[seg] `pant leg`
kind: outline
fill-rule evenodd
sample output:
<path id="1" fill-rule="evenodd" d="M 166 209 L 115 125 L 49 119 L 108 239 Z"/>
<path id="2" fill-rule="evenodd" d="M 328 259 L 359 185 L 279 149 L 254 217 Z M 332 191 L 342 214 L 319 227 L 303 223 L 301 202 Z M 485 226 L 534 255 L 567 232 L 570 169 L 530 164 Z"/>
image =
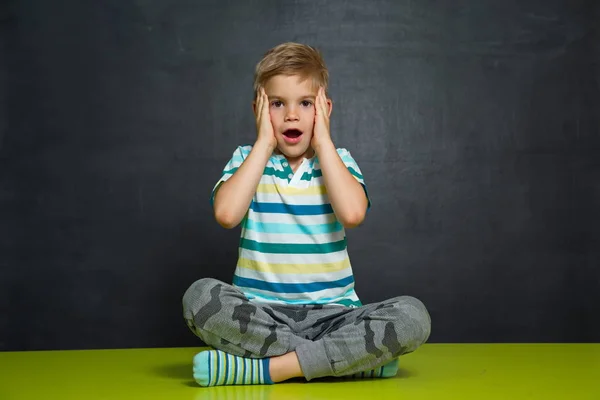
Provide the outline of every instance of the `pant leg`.
<path id="1" fill-rule="evenodd" d="M 234 355 L 255 358 L 263 358 L 281 355 L 292 351 L 300 344 L 308 341 L 295 335 L 287 324 L 275 314 L 269 310 L 268 306 L 250 302 L 242 292 L 232 286 L 211 278 L 205 278 L 194 282 L 182 297 L 184 318 L 192 331 L 208 345 Z"/>
<path id="2" fill-rule="evenodd" d="M 429 338 L 431 326 L 430 316 L 422 302 L 415 298 L 407 296 L 403 296 L 353 309 L 345 308 L 337 312 L 328 309 L 314 310 L 304 322 L 305 335 L 314 341 L 297 346 L 296 350 L 303 372 L 307 380 L 325 376 L 343 376 L 376 368 L 400 356 L 414 351 Z"/>

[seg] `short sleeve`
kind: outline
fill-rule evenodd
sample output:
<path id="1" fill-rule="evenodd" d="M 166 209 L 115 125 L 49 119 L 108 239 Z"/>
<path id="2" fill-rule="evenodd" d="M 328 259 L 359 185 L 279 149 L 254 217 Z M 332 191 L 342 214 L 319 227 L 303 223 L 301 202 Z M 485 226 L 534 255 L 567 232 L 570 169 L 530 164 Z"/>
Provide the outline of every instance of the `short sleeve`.
<path id="1" fill-rule="evenodd" d="M 220 179 L 216 183 L 213 188 L 211 195 L 210 202 L 212 206 L 213 204 L 215 195 L 220 185 L 226 181 L 233 176 L 233 175 L 242 164 L 251 151 L 251 146 L 238 146 L 233 153 L 230 159 L 225 166 L 222 172 Z"/>
<path id="2" fill-rule="evenodd" d="M 357 163 L 352 156 L 348 150 L 343 148 L 341 149 L 337 149 L 337 152 L 343 162 L 349 171 L 354 177 L 363 187 L 366 196 L 368 201 L 368 210 L 371 206 L 371 201 L 368 193 L 367 186 L 361 171 Z"/>

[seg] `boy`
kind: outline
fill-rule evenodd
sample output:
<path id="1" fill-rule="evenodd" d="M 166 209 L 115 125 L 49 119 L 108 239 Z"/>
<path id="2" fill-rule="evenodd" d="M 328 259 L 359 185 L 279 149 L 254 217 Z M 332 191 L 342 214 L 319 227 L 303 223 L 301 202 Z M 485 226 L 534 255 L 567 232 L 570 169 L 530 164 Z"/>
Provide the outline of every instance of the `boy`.
<path id="1" fill-rule="evenodd" d="M 193 283 L 183 296 L 184 317 L 190 329 L 207 344 L 216 349 L 201 352 L 194 357 L 194 378 L 200 386 L 239 384 L 272 384 L 300 376 L 308 380 L 326 376 L 383 377 L 395 376 L 397 369 L 397 357 L 413 351 L 428 339 L 430 332 L 430 316 L 421 301 L 408 296 L 398 297 L 375 304 L 362 305 L 354 289 L 354 280 L 346 246 L 345 228 L 352 228 L 361 224 L 371 204 L 360 169 L 348 151 L 334 148 L 328 125 L 333 103 L 327 98 L 328 72 L 319 52 L 312 47 L 294 43 L 284 43 L 268 51 L 256 67 L 254 87 L 256 97 L 253 106 L 258 134 L 254 145 L 238 147 L 224 169 L 222 176 L 213 189 L 211 200 L 218 224 L 230 229 L 242 224 L 238 261 L 232 285 L 208 278 Z"/>

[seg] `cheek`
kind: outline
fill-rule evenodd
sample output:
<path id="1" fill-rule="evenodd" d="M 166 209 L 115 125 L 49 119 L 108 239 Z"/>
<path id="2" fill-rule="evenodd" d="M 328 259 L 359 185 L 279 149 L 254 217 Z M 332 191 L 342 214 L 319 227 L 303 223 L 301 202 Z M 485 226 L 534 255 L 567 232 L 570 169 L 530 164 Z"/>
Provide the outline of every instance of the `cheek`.
<path id="1" fill-rule="evenodd" d="M 279 124 L 282 119 L 283 121 L 283 114 L 281 110 L 281 109 L 274 108 L 270 108 L 269 113 L 270 113 L 271 121 L 273 125 Z"/>
<path id="2" fill-rule="evenodd" d="M 303 113 L 303 120 L 307 122 L 308 123 L 312 124 L 314 123 L 315 115 L 315 111 L 314 107 L 312 108 L 307 108 Z"/>

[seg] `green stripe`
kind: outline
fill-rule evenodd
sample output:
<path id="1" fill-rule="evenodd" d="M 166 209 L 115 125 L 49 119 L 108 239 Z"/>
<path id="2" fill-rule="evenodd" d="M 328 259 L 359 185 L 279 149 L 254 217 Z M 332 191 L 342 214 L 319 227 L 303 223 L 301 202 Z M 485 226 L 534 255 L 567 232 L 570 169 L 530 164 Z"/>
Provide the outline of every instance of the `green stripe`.
<path id="1" fill-rule="evenodd" d="M 286 171 L 282 170 L 277 170 L 271 167 L 265 167 L 264 172 L 263 170 L 263 175 L 272 176 L 274 176 L 284 180 L 288 180 L 288 174 Z"/>
<path id="2" fill-rule="evenodd" d="M 356 177 L 362 181 L 363 180 L 363 176 L 352 168 L 353 167 L 348 167 L 349 172 Z"/>
<path id="3" fill-rule="evenodd" d="M 237 364 L 238 362 L 238 357 L 234 357 L 234 364 L 233 371 L 234 377 L 233 382 L 234 386 L 237 382 L 237 379 L 239 371 Z"/>
<path id="4" fill-rule="evenodd" d="M 262 175 L 269 176 L 274 176 L 283 180 L 288 180 L 288 176 L 289 172 L 282 170 L 278 170 L 274 168 L 270 167 L 265 167 Z M 322 171 L 320 169 L 309 172 L 304 172 L 300 180 L 306 181 L 310 181 L 311 179 L 318 178 L 322 177 Z M 234 167 L 223 171 L 223 175 L 233 175 L 238 169 L 238 167 Z M 363 176 L 354 169 L 352 167 L 348 167 L 348 169 L 353 175 L 362 180 L 363 180 Z"/>
<path id="5" fill-rule="evenodd" d="M 288 178 L 289 171 L 282 170 L 278 170 L 272 167 L 265 167 L 264 172 L 263 170 L 263 175 L 270 176 L 274 176 L 283 180 L 287 180 Z M 311 172 L 313 173 L 304 172 L 300 180 L 309 181 L 313 178 L 317 178 L 322 176 L 321 170 L 315 170 Z"/>
<path id="6" fill-rule="evenodd" d="M 322 172 L 319 168 L 319 170 L 313 170 L 312 175 L 312 178 L 317 178 L 322 177 Z M 306 180 L 310 181 L 311 179 L 311 175 L 307 174 L 309 173 L 304 173 L 301 179 L 302 180 Z"/>
<path id="7" fill-rule="evenodd" d="M 353 306 L 358 307 L 363 306 L 362 302 L 348 299 L 336 300 L 334 303 L 333 298 L 319 298 L 310 304 L 334 304 L 349 307 Z M 301 305 L 306 304 L 306 300 L 296 300 L 284 299 L 287 304 Z M 282 299 L 279 297 L 274 297 L 262 294 L 257 297 L 267 300 L 278 301 Z M 350 289 L 340 297 L 346 297 L 355 289 Z M 246 292 L 246 296 L 249 296 L 249 298 L 256 298 L 257 296 L 250 293 Z"/>
<path id="8" fill-rule="evenodd" d="M 242 238 L 240 241 L 240 247 L 248 250 L 257 251 L 263 253 L 290 254 L 323 254 L 342 251 L 346 248 L 346 239 L 339 241 L 320 244 L 302 244 L 280 243 L 264 243 Z"/>
<path id="9" fill-rule="evenodd" d="M 214 375 L 215 375 L 213 370 L 211 374 L 212 363 L 212 359 L 213 353 L 211 350 L 208 354 L 209 370 L 209 377 L 208 386 L 212 386 L 213 385 L 212 380 Z"/>
<path id="10" fill-rule="evenodd" d="M 230 359 L 228 354 L 225 354 L 224 359 L 224 382 L 222 383 L 226 384 L 228 383 L 230 375 L 229 370 Z"/>
<path id="11" fill-rule="evenodd" d="M 233 175 L 238 169 L 238 167 L 234 167 L 234 168 L 228 170 L 224 170 L 223 173 L 223 175 L 227 175 L 228 174 Z"/>
<path id="12" fill-rule="evenodd" d="M 218 351 L 214 354 L 216 354 L 217 362 L 215 380 L 215 386 L 219 384 L 220 376 L 220 352 Z"/>
<path id="13" fill-rule="evenodd" d="M 343 299 L 339 301 L 336 301 L 335 304 L 337 304 L 342 305 L 347 307 L 351 306 L 355 306 L 359 307 L 362 306 L 362 302 L 348 299 Z"/>

